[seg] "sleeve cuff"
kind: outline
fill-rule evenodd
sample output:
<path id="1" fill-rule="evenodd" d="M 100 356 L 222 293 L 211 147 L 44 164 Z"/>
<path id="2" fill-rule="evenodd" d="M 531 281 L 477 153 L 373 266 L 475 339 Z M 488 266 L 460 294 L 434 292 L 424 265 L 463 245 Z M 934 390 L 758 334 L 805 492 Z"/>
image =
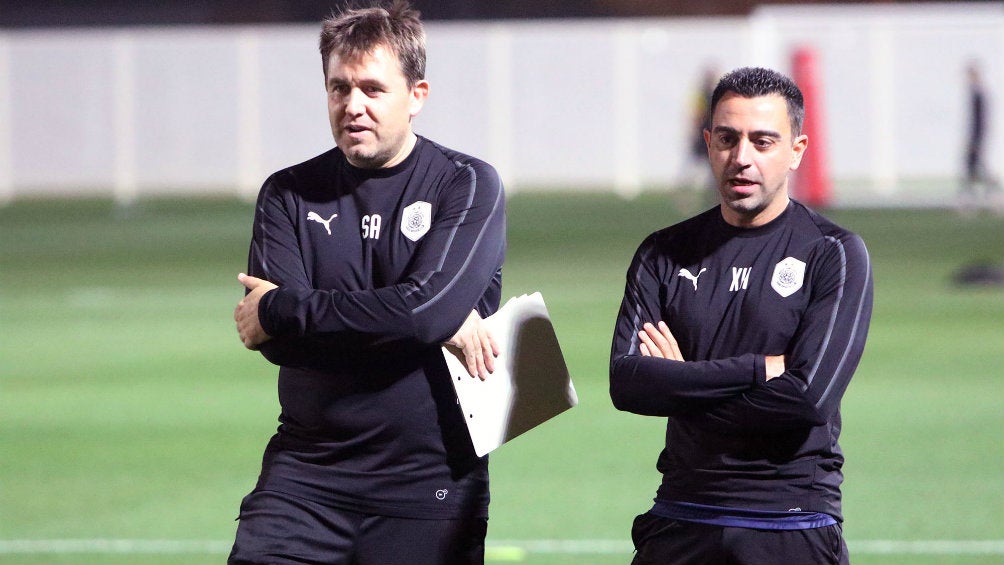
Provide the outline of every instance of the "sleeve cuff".
<path id="1" fill-rule="evenodd" d="M 754 355 L 754 364 L 753 385 L 761 385 L 766 383 L 766 359 L 764 355 Z"/>
<path id="2" fill-rule="evenodd" d="M 278 288 L 265 293 L 262 297 L 258 305 L 258 309 L 259 321 L 266 334 L 273 337 L 279 336 L 285 333 L 279 322 L 278 317 L 273 314 L 274 311 L 273 304 L 282 292 L 282 288 Z"/>

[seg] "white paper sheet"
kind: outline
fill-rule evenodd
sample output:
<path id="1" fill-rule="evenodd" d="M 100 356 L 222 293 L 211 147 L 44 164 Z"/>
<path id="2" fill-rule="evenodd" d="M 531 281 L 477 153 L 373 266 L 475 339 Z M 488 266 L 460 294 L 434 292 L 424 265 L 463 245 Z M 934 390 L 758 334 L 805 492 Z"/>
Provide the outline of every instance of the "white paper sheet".
<path id="1" fill-rule="evenodd" d="M 541 293 L 513 297 L 493 315 L 484 320 L 501 351 L 495 362 L 495 371 L 484 381 L 470 376 L 465 367 L 462 354 L 452 346 L 442 348 L 475 451 L 480 457 L 579 403 Z"/>

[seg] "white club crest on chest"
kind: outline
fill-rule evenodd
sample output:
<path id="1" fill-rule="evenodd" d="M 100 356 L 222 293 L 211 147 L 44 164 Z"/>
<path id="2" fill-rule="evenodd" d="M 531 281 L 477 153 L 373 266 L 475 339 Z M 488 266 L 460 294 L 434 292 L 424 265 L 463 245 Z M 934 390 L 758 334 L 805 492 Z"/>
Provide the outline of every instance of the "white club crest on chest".
<path id="1" fill-rule="evenodd" d="M 782 297 L 788 297 L 800 289 L 803 285 L 806 264 L 802 261 L 791 257 L 787 257 L 781 261 L 775 266 L 771 282 L 772 288 Z"/>
<path id="2" fill-rule="evenodd" d="M 403 209 L 400 228 L 403 235 L 412 241 L 417 241 L 429 231 L 431 224 L 431 204 L 423 201 L 418 201 Z"/>

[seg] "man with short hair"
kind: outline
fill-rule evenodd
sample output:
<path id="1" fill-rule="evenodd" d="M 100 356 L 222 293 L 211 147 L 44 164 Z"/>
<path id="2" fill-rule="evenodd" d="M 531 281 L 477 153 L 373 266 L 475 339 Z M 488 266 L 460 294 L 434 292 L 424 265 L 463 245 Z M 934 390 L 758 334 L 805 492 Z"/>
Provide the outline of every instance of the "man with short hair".
<path id="1" fill-rule="evenodd" d="M 712 95 L 710 127 L 704 132 L 711 168 L 718 186 L 720 206 L 651 235 L 641 244 L 628 270 L 625 294 L 616 324 L 610 364 L 610 392 L 615 407 L 640 415 L 667 417 L 666 442 L 656 465 L 663 476 L 653 507 L 633 522 L 634 565 L 752 565 L 849 563 L 842 535 L 841 491 L 843 457 L 837 442 L 841 425 L 839 403 L 862 354 L 871 313 L 872 281 L 869 259 L 862 239 L 789 198 L 788 174 L 797 168 L 809 141 L 801 132 L 804 108 L 801 92 L 789 78 L 766 68 L 740 68 L 722 77 Z"/>
<path id="2" fill-rule="evenodd" d="M 320 43 L 334 149 L 271 175 L 262 186 L 256 208 L 247 275 L 238 276 L 248 292 L 233 314 L 242 343 L 279 366 L 280 426 L 265 450 L 258 484 L 242 503 L 230 564 L 466 565 L 483 563 L 489 497 L 487 461 L 474 453 L 440 348 L 445 342 L 461 349 L 471 377 L 488 378 L 498 347 L 480 321 L 498 309 L 505 244 L 505 207 L 501 179 L 489 164 L 415 135 L 411 123 L 428 97 L 429 85 L 425 78 L 425 38 L 419 14 L 399 0 L 387 8 L 346 9 L 323 22 Z"/>

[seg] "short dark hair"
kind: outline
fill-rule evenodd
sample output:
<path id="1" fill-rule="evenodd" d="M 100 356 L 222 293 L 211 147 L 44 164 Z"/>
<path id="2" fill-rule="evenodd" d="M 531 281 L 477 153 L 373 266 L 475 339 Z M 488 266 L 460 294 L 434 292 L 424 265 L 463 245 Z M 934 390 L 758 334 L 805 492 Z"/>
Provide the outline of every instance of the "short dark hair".
<path id="1" fill-rule="evenodd" d="M 348 58 L 370 53 L 380 45 L 388 46 L 397 57 L 409 87 L 425 79 L 426 54 L 424 29 L 420 19 L 420 13 L 405 0 L 394 0 L 388 7 L 376 6 L 365 8 L 344 8 L 323 21 L 319 44 L 324 73 L 327 78 L 327 66 L 332 53 Z"/>
<path id="2" fill-rule="evenodd" d="M 793 137 L 800 136 L 804 120 L 804 103 L 803 94 L 794 81 L 782 73 L 769 69 L 757 67 L 742 67 L 729 72 L 721 78 L 713 92 L 709 112 L 713 114 L 717 104 L 725 94 L 731 92 L 745 98 L 751 98 L 779 94 L 786 102 Z"/>

